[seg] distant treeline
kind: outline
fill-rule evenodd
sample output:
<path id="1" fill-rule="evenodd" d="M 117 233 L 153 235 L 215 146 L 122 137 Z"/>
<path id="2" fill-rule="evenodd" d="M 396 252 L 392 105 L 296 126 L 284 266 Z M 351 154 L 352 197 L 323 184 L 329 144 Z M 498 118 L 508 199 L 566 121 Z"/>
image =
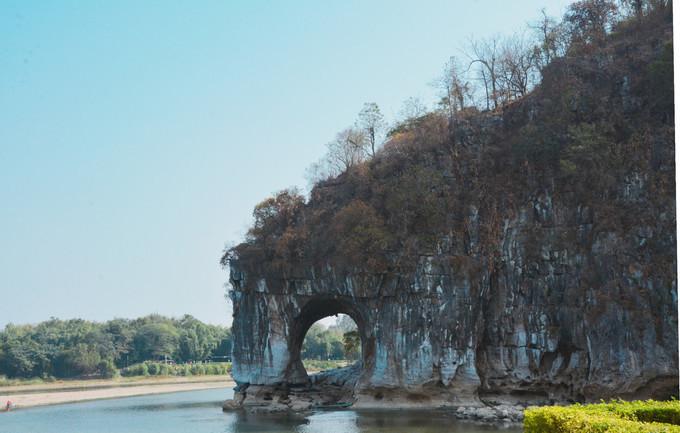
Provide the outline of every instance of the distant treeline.
<path id="1" fill-rule="evenodd" d="M 214 375 L 224 375 L 228 374 L 231 367 L 231 362 L 221 362 L 182 364 L 170 364 L 163 362 L 151 362 L 147 361 L 121 369 L 120 374 L 124 377 L 155 376 L 191 376 Z"/>
<path id="2" fill-rule="evenodd" d="M 223 360 L 230 355 L 232 342 L 230 328 L 206 324 L 188 315 L 176 319 L 155 315 L 134 319 L 116 319 L 102 323 L 88 321 L 79 319 L 67 320 L 52 319 L 36 325 L 7 325 L 0 335 L 0 374 L 11 378 L 50 377 L 66 378 L 91 376 L 112 377 L 122 368 L 146 361 L 171 359 L 179 363 L 216 359 Z"/>
<path id="3" fill-rule="evenodd" d="M 311 326 L 307 332 L 302 346 L 301 355 L 304 360 L 356 360 L 360 357 L 361 349 L 361 344 L 359 334 L 357 330 L 355 322 L 347 316 L 343 316 L 336 324 L 327 328 L 317 323 Z"/>

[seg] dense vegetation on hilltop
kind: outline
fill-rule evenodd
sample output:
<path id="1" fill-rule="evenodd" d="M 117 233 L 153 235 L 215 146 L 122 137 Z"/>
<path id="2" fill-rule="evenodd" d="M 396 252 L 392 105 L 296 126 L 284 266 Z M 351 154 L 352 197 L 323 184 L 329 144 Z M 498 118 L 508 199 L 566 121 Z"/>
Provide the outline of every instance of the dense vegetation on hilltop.
<path id="1" fill-rule="evenodd" d="M 643 180 L 657 209 L 672 209 L 674 190 L 673 143 L 673 70 L 671 1 L 658 0 L 582 0 L 571 5 L 561 22 L 545 17 L 533 27 L 537 35 L 530 43 L 492 40 L 473 42 L 470 64 L 475 75 L 466 77 L 454 63 L 446 69 L 441 107 L 430 113 L 418 108 L 391 129 L 382 148 L 376 150 L 370 132 L 382 120 L 369 105 L 359 128 L 343 131 L 329 147 L 329 153 L 308 200 L 294 190 L 283 191 L 255 206 L 254 223 L 243 243 L 226 251 L 222 259 L 223 266 L 236 257 L 240 268 L 261 275 L 293 276 L 304 268 L 324 266 L 331 261 L 337 269 L 375 274 L 404 274 L 412 271 L 420 255 L 447 252 L 463 263 L 465 254 L 480 254 L 492 259 L 498 252 L 503 219 L 512 217 L 524 202 L 539 190 L 586 213 L 602 216 L 593 233 L 604 230 L 624 232 L 634 224 L 656 219 L 658 215 L 640 207 L 636 200 Z M 658 252 L 674 249 L 672 238 L 661 238 L 644 247 Z M 472 237 L 466 227 L 479 224 L 479 237 Z M 541 255 L 541 245 L 534 245 L 530 255 Z"/>
<path id="2" fill-rule="evenodd" d="M 63 378 L 93 376 L 111 377 L 119 368 L 145 361 L 171 359 L 178 362 L 201 361 L 231 355 L 231 333 L 228 328 L 205 324 L 187 314 L 178 320 L 156 315 L 151 315 L 133 320 L 116 319 L 101 323 L 78 319 L 68 320 L 53 319 L 34 325 L 7 325 L 0 335 L 0 375 L 16 378 L 43 377 L 56 377 Z"/>

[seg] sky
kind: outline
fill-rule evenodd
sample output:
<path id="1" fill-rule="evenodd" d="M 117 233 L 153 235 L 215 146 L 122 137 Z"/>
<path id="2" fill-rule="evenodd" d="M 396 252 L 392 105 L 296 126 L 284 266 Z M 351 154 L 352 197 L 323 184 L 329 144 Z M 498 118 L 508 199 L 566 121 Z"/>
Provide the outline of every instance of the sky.
<path id="1" fill-rule="evenodd" d="M 292 186 L 306 187 L 305 170 L 324 154 L 324 145 L 340 130 L 352 124 L 364 102 L 376 102 L 391 122 L 396 118 L 405 99 L 416 96 L 431 105 L 437 93 L 430 84 L 451 55 L 458 55 L 469 39 L 507 34 L 526 28 L 526 22 L 537 19 L 543 6 L 550 15 L 560 16 L 569 1 L 558 0 L 280 1 L 52 1 L 6 0 L 0 3 L 0 328 L 9 323 L 35 323 L 52 317 L 103 320 L 156 313 L 172 316 L 190 314 L 208 323 L 230 325 L 232 312 L 225 297 L 227 274 L 217 263 L 225 246 L 240 241 L 250 224 L 254 205 L 274 192 Z"/>

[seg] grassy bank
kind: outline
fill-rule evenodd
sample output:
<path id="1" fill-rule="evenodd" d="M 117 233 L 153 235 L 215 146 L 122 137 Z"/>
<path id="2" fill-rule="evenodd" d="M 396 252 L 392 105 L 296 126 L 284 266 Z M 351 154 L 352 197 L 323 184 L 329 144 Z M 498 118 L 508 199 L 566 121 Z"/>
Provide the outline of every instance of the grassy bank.
<path id="1" fill-rule="evenodd" d="M 231 362 L 219 363 L 195 364 L 179 364 L 179 365 L 154 362 L 143 362 L 120 370 L 120 375 L 124 377 L 147 376 L 192 376 L 215 375 L 227 375 L 231 369 Z"/>
<path id="2" fill-rule="evenodd" d="M 54 378 L 32 378 L 28 379 L 22 378 L 9 378 L 0 375 L 0 387 L 18 386 L 27 385 L 33 385 L 49 383 L 56 381 Z"/>
<path id="3" fill-rule="evenodd" d="M 565 433 L 569 432 L 600 433 L 680 433 L 680 401 L 675 400 L 662 402 L 650 400 L 629 402 L 617 401 L 606 403 L 561 407 L 555 406 L 530 408 L 525 411 L 524 428 L 525 433 L 542 433 L 546 432 Z"/>
<path id="4" fill-rule="evenodd" d="M 228 375 L 231 369 L 231 362 L 220 363 L 198 364 L 167 364 L 155 362 L 145 362 L 137 364 L 115 371 L 112 377 L 104 378 L 95 376 L 66 379 L 57 379 L 52 377 L 40 378 L 8 378 L 4 376 L 0 376 L 0 388 L 5 387 L 25 386 L 34 385 L 47 385 L 55 383 L 85 383 L 97 381 L 110 381 L 114 379 L 121 378 L 132 380 L 136 378 L 155 377 L 175 377 L 208 376 Z"/>
<path id="5" fill-rule="evenodd" d="M 143 362 L 116 371 L 112 378 L 90 377 L 84 377 L 64 380 L 51 377 L 43 378 L 8 378 L 0 375 L 0 387 L 7 387 L 37 385 L 47 385 L 55 383 L 85 383 L 97 381 L 108 381 L 115 380 L 119 382 L 129 381 L 139 378 L 160 377 L 177 377 L 210 376 L 229 375 L 231 370 L 231 362 L 198 364 L 166 364 L 158 362 Z M 303 360 L 304 367 L 309 373 L 344 367 L 350 365 L 356 361 L 346 360 Z"/>

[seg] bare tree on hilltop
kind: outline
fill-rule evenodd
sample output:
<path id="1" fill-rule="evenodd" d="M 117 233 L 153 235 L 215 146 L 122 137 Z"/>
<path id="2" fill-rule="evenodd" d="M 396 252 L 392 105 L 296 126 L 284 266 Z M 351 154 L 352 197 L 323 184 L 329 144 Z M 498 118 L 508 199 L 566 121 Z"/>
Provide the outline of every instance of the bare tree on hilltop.
<path id="1" fill-rule="evenodd" d="M 492 103 L 495 110 L 499 105 L 500 94 L 499 89 L 500 85 L 499 74 L 501 51 L 501 40 L 500 36 L 496 35 L 488 39 L 476 40 L 471 40 L 467 54 L 470 59 L 469 67 L 478 66 L 477 70 L 478 74 L 477 78 L 482 84 L 485 92 L 486 110 L 490 109 Z"/>
<path id="2" fill-rule="evenodd" d="M 359 113 L 357 121 L 357 126 L 362 130 L 366 137 L 367 143 L 370 147 L 370 155 L 375 157 L 376 147 L 386 125 L 383 114 L 382 114 L 378 105 L 373 102 L 366 102 Z"/>
<path id="3" fill-rule="evenodd" d="M 367 150 L 369 142 L 366 135 L 363 130 L 356 128 L 349 127 L 338 133 L 333 141 L 326 144 L 327 152 L 319 161 L 313 164 L 307 171 L 307 177 L 311 188 L 316 182 L 336 176 L 346 171 L 364 161 L 368 157 Z"/>
<path id="4" fill-rule="evenodd" d="M 445 64 L 443 70 L 442 75 L 433 82 L 433 86 L 439 89 L 441 98 L 438 105 L 446 112 L 449 124 L 449 135 L 453 134 L 454 127 L 457 114 L 465 108 L 471 102 L 473 86 L 467 78 L 466 71 L 457 58 L 452 56 Z"/>
<path id="5" fill-rule="evenodd" d="M 543 8 L 539 20 L 528 24 L 529 32 L 516 33 L 508 37 L 496 35 L 483 39 L 471 39 L 463 50 L 464 60 L 452 56 L 444 65 L 442 73 L 431 84 L 439 90 L 438 110 L 432 114 L 419 98 L 411 97 L 404 102 L 397 121 L 389 130 L 379 106 L 374 102 L 365 102 L 353 126 L 338 133 L 335 139 L 327 144 L 327 154 L 308 169 L 308 179 L 311 184 L 336 176 L 375 156 L 386 135 L 391 150 L 400 148 L 400 132 L 420 132 L 420 138 L 448 130 L 449 139 L 454 140 L 459 119 L 468 108 L 491 110 L 502 109 L 505 105 L 528 95 L 539 82 L 544 69 L 556 59 L 567 56 L 572 48 L 598 44 L 605 40 L 613 29 L 624 21 L 656 13 L 667 13 L 672 6 L 672 0 L 579 0 L 569 5 L 561 20 L 550 17 Z"/>

